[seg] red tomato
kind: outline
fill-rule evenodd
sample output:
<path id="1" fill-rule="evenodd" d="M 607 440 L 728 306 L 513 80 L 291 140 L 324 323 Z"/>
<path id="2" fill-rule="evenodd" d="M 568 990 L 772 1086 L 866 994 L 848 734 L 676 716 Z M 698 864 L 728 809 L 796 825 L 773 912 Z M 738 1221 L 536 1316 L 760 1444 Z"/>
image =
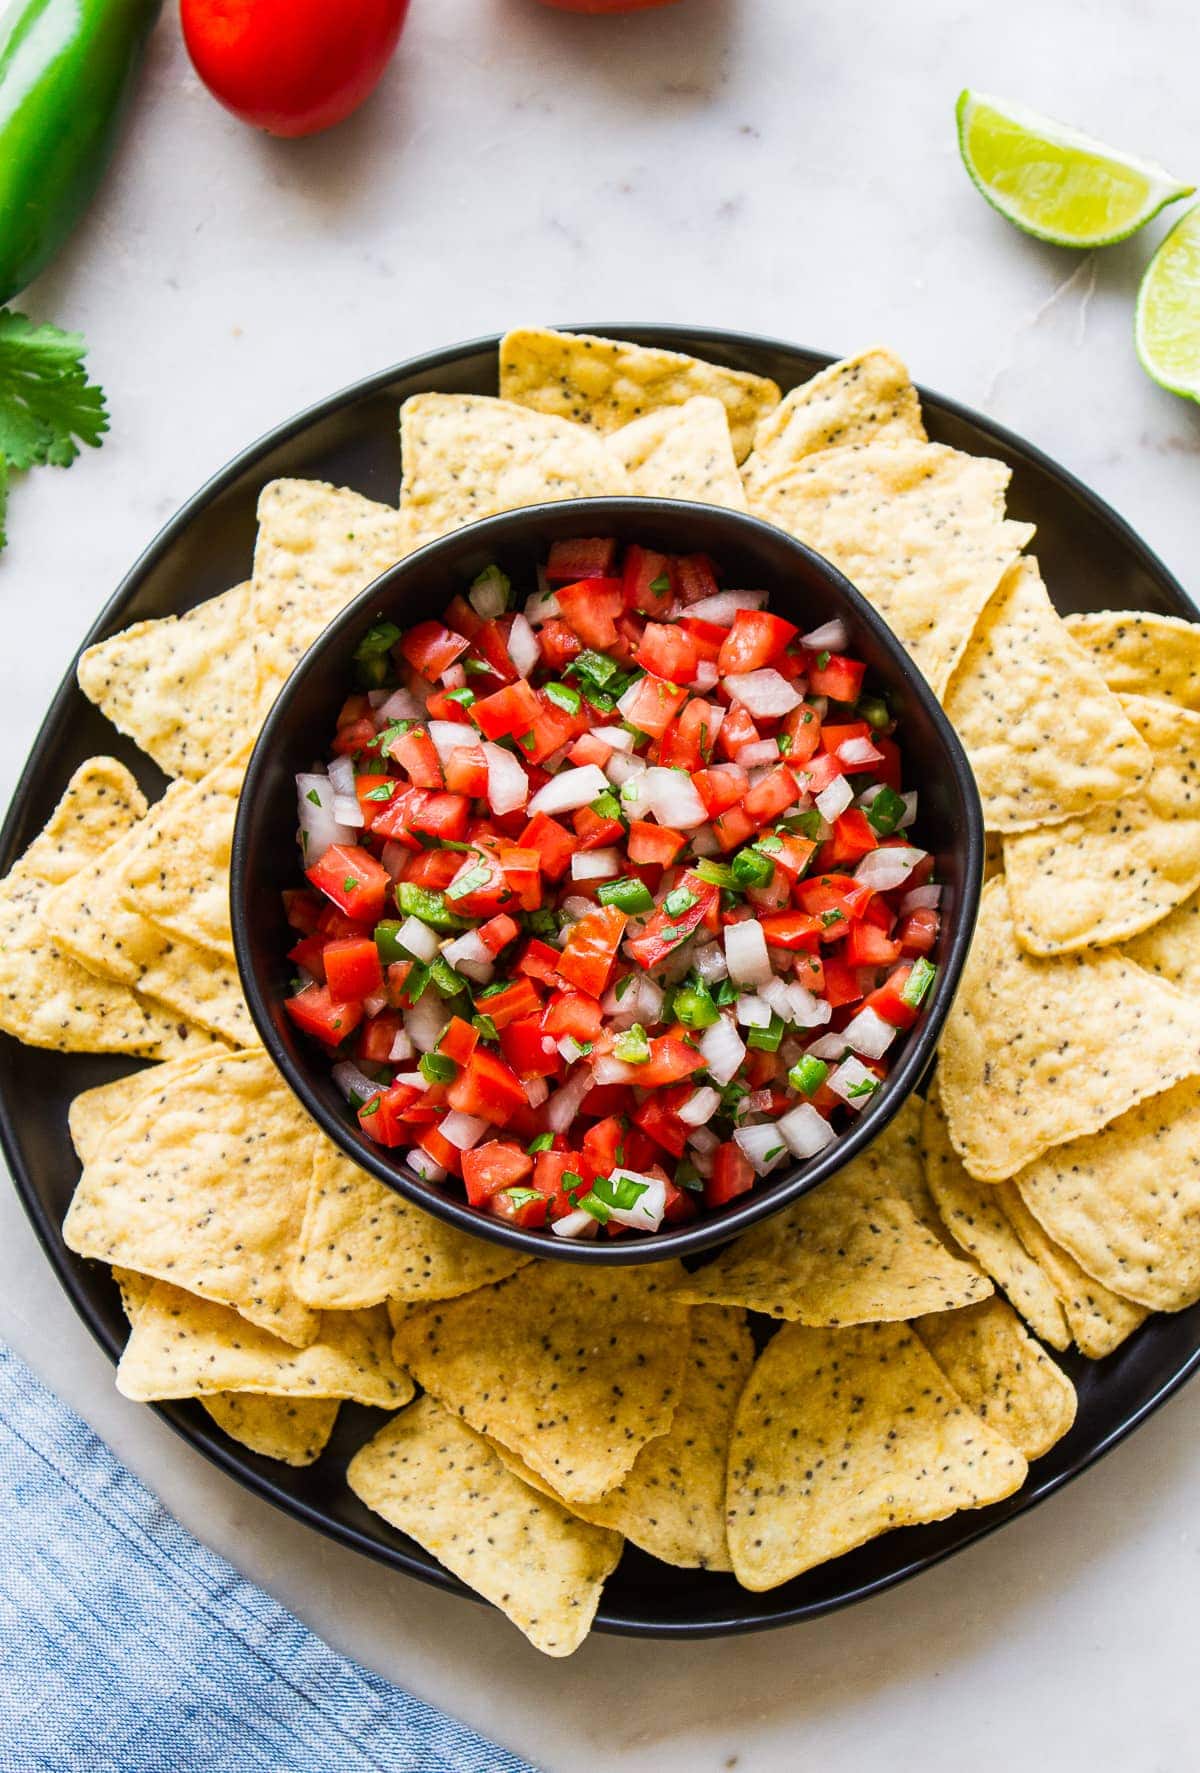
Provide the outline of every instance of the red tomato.
<path id="1" fill-rule="evenodd" d="M 281 137 L 300 137 L 327 129 L 348 117 L 374 90 L 396 46 L 408 8 L 408 0 L 180 0 L 184 39 L 198 74 L 218 101 L 243 121 Z"/>

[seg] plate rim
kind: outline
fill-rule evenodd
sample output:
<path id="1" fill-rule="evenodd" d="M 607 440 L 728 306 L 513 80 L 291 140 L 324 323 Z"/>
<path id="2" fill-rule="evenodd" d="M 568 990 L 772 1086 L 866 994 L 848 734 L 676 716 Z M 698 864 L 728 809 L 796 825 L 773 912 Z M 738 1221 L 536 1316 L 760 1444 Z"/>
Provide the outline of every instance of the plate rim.
<path id="1" fill-rule="evenodd" d="M 26 836 L 42 762 L 77 691 L 76 666 L 81 652 L 116 629 L 141 583 L 200 514 L 260 459 L 339 411 L 385 391 L 392 383 L 498 349 L 503 333 L 488 333 L 414 355 L 344 385 L 259 435 L 201 483 L 143 548 L 104 603 L 71 659 L 34 736 L 0 827 L 0 870 L 7 870 Z M 698 1620 L 631 1617 L 601 1605 L 594 1629 L 612 1635 L 673 1640 L 741 1635 L 819 1618 L 888 1590 L 964 1551 L 1046 1500 L 1107 1455 L 1187 1383 L 1200 1368 L 1200 1346 L 1142 1402 L 1054 1476 L 1035 1482 L 1036 1465 L 1020 1492 L 987 1510 L 952 1517 L 968 1525 L 952 1543 L 915 1552 L 903 1565 L 835 1595 L 801 1602 L 770 1613 L 743 1608 L 737 1616 Z M 484 1603 L 423 1550 L 419 1559 L 401 1545 L 370 1538 L 351 1523 L 327 1514 L 248 1463 L 254 1456 L 211 1431 L 194 1399 L 150 1405 L 177 1434 L 240 1485 L 325 1536 L 443 1591 Z M 1109 502 L 1040 447 L 963 403 L 917 382 L 920 400 L 985 435 L 1014 457 L 1032 462 L 1058 487 L 1084 504 L 1112 537 L 1193 621 L 1200 622 L 1200 607 L 1160 556 Z M 773 335 L 675 322 L 547 322 L 558 331 L 596 334 L 695 353 L 697 345 L 711 346 L 716 362 L 726 355 L 796 354 L 825 368 L 840 358 Z M 18 1198 L 57 1280 L 89 1332 L 114 1365 L 120 1352 L 85 1284 L 86 1271 L 65 1261 L 58 1228 L 44 1209 L 20 1158 L 7 1093 L 0 1088 L 0 1142 Z"/>

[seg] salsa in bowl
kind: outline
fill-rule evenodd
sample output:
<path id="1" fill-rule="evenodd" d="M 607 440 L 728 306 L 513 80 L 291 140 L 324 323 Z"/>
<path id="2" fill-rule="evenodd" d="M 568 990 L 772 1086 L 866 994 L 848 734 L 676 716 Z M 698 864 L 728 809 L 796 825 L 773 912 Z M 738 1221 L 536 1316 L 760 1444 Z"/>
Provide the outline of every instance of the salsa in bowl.
<path id="1" fill-rule="evenodd" d="M 316 643 L 272 712 L 248 774 L 234 851 L 235 938 L 253 1013 L 276 1060 L 322 1124 L 360 1163 L 443 1216 L 499 1239 L 574 1259 L 644 1260 L 718 1242 L 836 1169 L 888 1120 L 930 1057 L 973 923 L 981 863 L 980 813 L 965 761 L 932 696 L 884 625 L 833 569 L 784 534 L 738 514 L 682 504 L 604 499 L 511 513 L 431 545 L 384 576 Z"/>

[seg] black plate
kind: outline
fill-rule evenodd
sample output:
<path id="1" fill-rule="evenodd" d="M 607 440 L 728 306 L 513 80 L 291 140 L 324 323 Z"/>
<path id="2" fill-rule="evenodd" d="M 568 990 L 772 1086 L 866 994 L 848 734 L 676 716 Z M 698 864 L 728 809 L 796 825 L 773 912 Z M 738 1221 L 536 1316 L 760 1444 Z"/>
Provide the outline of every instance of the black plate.
<path id="1" fill-rule="evenodd" d="M 830 1611 L 914 1575 L 1034 1505 L 1105 1453 L 1190 1376 L 1200 1361 L 1200 1305 L 1180 1314 L 1155 1316 L 1102 1364 L 1068 1356 L 1063 1362 L 1079 1389 L 1079 1412 L 1073 1431 L 1036 1465 L 1023 1491 L 1005 1502 L 934 1525 L 897 1531 L 762 1596 L 742 1591 L 729 1576 L 673 1570 L 630 1548 L 605 1590 L 599 1627 L 624 1633 L 681 1636 L 727 1633 L 786 1623 Z M 257 490 L 279 474 L 325 478 L 391 503 L 399 484 L 398 402 L 416 391 L 496 392 L 496 339 L 484 339 L 414 360 L 361 382 L 286 423 L 229 464 L 180 511 L 134 567 L 86 639 L 86 645 L 139 619 L 175 613 L 246 578 L 253 549 Z M 1059 609 L 1139 608 L 1198 620 L 1200 613 L 1162 563 L 1111 509 L 1042 453 L 958 405 L 922 392 L 926 424 L 933 439 L 1007 462 L 1013 469 L 1009 514 L 1038 524 L 1036 548 Z M 67 1107 L 74 1094 L 133 1068 L 118 1058 L 48 1054 L 0 1036 L 0 1137 L 23 1203 L 58 1276 L 86 1324 L 115 1362 L 127 1329 L 108 1272 L 64 1249 L 59 1229 L 79 1169 L 67 1136 Z M 343 1482 L 347 1456 L 380 1424 L 381 1413 L 344 1405 L 330 1447 L 315 1466 L 296 1472 L 250 1454 L 221 1436 L 198 1404 L 154 1406 L 187 1440 L 246 1486 L 341 1542 L 454 1592 L 466 1592 L 426 1554 L 362 1507 Z M 72 675 L 61 686 L 47 714 L 0 836 L 0 871 L 7 868 L 48 817 L 74 767 L 97 750 L 123 757 L 153 795 L 162 791 L 162 777 L 78 692 Z M 747 335 L 672 327 L 604 324 L 588 329 L 693 353 L 794 386 L 831 361 L 826 355 Z"/>

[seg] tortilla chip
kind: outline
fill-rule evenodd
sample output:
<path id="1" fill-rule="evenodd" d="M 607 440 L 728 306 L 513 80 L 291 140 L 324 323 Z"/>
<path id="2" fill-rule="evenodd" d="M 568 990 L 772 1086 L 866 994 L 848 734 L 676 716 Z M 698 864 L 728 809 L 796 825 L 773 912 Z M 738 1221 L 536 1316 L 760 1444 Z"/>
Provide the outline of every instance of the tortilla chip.
<path id="1" fill-rule="evenodd" d="M 1200 894 L 1194 894 L 1162 920 L 1124 945 L 1123 950 L 1127 957 L 1186 992 L 1200 995 Z"/>
<path id="2" fill-rule="evenodd" d="M 982 1507 L 1018 1490 L 1029 1469 L 1022 1454 L 962 1402 L 910 1325 L 874 1325 L 843 1329 L 817 1329 L 790 1323 L 775 1336 L 760 1357 L 738 1407 L 730 1453 L 727 1533 L 735 1576 L 741 1585 L 755 1592 L 772 1588 L 895 1527 L 943 1519 L 961 1509 Z"/>
<path id="3" fill-rule="evenodd" d="M 318 1459 L 330 1439 L 340 1406 L 340 1400 L 283 1398 L 245 1393 L 208 1396 L 198 1400 L 217 1425 L 227 1434 L 256 1454 L 297 1467 L 309 1466 Z"/>
<path id="4" fill-rule="evenodd" d="M 1065 619 L 1075 641 L 1091 653 L 1110 688 L 1123 694 L 1163 698 L 1200 712 L 1200 625 L 1177 618 L 1149 613 L 1113 611 L 1076 614 Z"/>
<path id="5" fill-rule="evenodd" d="M 921 1150 L 927 1184 L 945 1226 L 957 1245 L 981 1265 L 1043 1340 L 1063 1351 L 1071 1344 L 1071 1335 L 1061 1303 L 1046 1275 L 1026 1250 L 1003 1208 L 1003 1190 L 1009 1185 L 977 1182 L 969 1175 L 952 1147 L 936 1082 L 926 1102 L 921 1124 Z"/>
<path id="6" fill-rule="evenodd" d="M 1045 1154 L 1020 1173 L 1015 1183 L 1026 1205 L 1047 1234 L 1073 1256 L 1085 1272 L 1123 1297 L 1155 1310 L 1178 1311 L 1200 1300 L 1200 1079 L 1193 1078 L 1130 1109 L 1097 1135 L 1079 1139 Z"/>
<path id="7" fill-rule="evenodd" d="M 807 382 L 791 390 L 755 430 L 754 449 L 743 466 L 743 481 L 751 498 L 780 472 L 819 451 L 880 441 L 926 440 L 919 399 L 904 363 L 886 348 L 874 347 L 827 367 Z"/>
<path id="8" fill-rule="evenodd" d="M 1122 941 L 1155 924 L 1200 887 L 1200 715 L 1161 701 L 1125 696 L 1121 702 L 1150 751 L 1154 767 L 1144 787 L 1114 806 L 1102 806 L 1054 827 L 1005 839 L 1005 871 L 1018 939 L 1032 954 L 1049 955 Z"/>
<path id="9" fill-rule="evenodd" d="M 945 694 L 945 711 L 968 753 L 990 829 L 1015 832 L 1089 813 L 1101 803 L 1120 800 L 1146 782 L 1151 766 L 1150 752 L 1088 656 L 1073 642 L 1050 601 L 1035 559 L 1019 560 L 985 608 Z"/>
<path id="10" fill-rule="evenodd" d="M 715 1260 L 685 1278 L 676 1295 L 687 1304 L 718 1303 L 743 1306 L 770 1316 L 819 1327 L 901 1320 L 971 1304 L 992 1293 L 991 1283 L 974 1264 L 952 1255 L 932 1228 L 933 1207 L 926 1197 L 918 1147 L 919 1104 L 910 1099 L 873 1143 L 831 1178 L 786 1209 L 759 1223 L 718 1254 Z"/>
<path id="11" fill-rule="evenodd" d="M 594 1501 L 622 1482 L 645 1442 L 668 1431 L 681 1394 L 690 1330 L 688 1314 L 670 1295 L 683 1270 L 674 1262 L 601 1270 L 554 1262 L 537 1262 L 500 1284 L 442 1304 L 411 1309 L 396 1328 L 395 1358 L 419 1383 L 478 1430 L 515 1451 L 569 1503 Z"/>
<path id="12" fill-rule="evenodd" d="M 464 1233 L 415 1206 L 351 1162 L 327 1139 L 314 1140 L 311 1176 L 294 1277 L 297 1295 L 310 1306 L 343 1311 L 378 1304 L 388 1299 L 422 1301 L 449 1299 L 504 1279 L 534 1259 Z"/>
<path id="13" fill-rule="evenodd" d="M 121 863 L 116 884 L 122 902 L 170 936 L 196 944 L 232 962 L 234 954 L 229 905 L 229 873 L 234 821 L 249 754 L 245 748 L 206 774 L 201 782 L 180 784 L 164 801 L 160 817 L 144 823 L 139 837 Z"/>
<path id="14" fill-rule="evenodd" d="M 165 796 L 102 855 L 50 894 L 43 907 L 43 922 L 59 948 L 90 973 L 135 987 L 180 1015 L 239 1047 L 259 1044 L 234 961 L 177 935 L 170 935 L 124 901 L 125 869 L 138 849 L 153 838 L 181 798 L 190 793 L 187 783 L 173 783 Z"/>
<path id="15" fill-rule="evenodd" d="M 749 455 L 758 423 L 779 404 L 780 390 L 774 382 L 759 376 L 718 366 L 680 353 L 582 334 L 566 334 L 543 328 L 522 328 L 509 332 L 500 344 L 500 394 L 505 400 L 609 433 L 656 409 L 680 405 L 695 396 L 713 396 L 724 405 L 737 461 Z"/>
<path id="16" fill-rule="evenodd" d="M 206 1395 L 219 1392 L 248 1392 L 287 1397 L 347 1398 L 378 1408 L 393 1409 L 410 1401 L 415 1391 L 410 1380 L 396 1368 L 390 1349 L 391 1331 L 386 1310 L 379 1306 L 363 1312 L 324 1313 L 317 1339 L 300 1350 L 252 1324 L 227 1307 L 205 1300 L 163 1281 L 157 1281 L 138 1309 L 134 1327 L 117 1370 L 117 1389 L 136 1402 Z"/>
<path id="17" fill-rule="evenodd" d="M 78 685 L 120 731 L 131 737 L 168 775 L 198 780 L 240 744 L 255 738 L 262 722 L 257 697 L 251 582 L 246 582 L 189 610 L 184 615 L 140 622 L 84 650 L 77 664 Z"/>
<path id="18" fill-rule="evenodd" d="M 1034 1260 L 1043 1268 L 1060 1298 L 1073 1337 L 1082 1354 L 1093 1359 L 1102 1359 L 1125 1341 L 1148 1315 L 1145 1308 L 1122 1298 L 1086 1273 L 1070 1254 L 1048 1236 L 1026 1206 L 1015 1183 L 1002 1183 L 1005 1211 Z"/>
<path id="19" fill-rule="evenodd" d="M 964 1403 L 1030 1460 L 1043 1455 L 1070 1430 L 1076 1415 L 1077 1400 L 1074 1385 L 1025 1330 L 1017 1316 L 1003 1300 L 994 1297 L 966 1310 L 922 1318 L 913 1327 Z"/>
<path id="20" fill-rule="evenodd" d="M 262 1051 L 253 1051 L 208 1059 L 188 1074 L 185 1088 L 162 1087 L 138 1101 L 119 1124 L 121 1137 L 105 1144 L 84 1169 L 62 1229 L 65 1240 L 78 1254 L 133 1268 L 229 1306 L 298 1348 L 313 1342 L 320 1331 L 320 1318 L 294 1295 L 291 1278 L 307 1184 L 313 1126 Z"/>
<path id="21" fill-rule="evenodd" d="M 620 1560 L 621 1537 L 578 1520 L 560 1505 L 536 1493 L 506 1469 L 485 1439 L 427 1395 L 394 1417 L 351 1461 L 346 1475 L 351 1488 L 366 1506 L 414 1539 L 471 1588 L 498 1607 L 538 1649 L 551 1656 L 570 1655 L 588 1634 L 605 1580 Z"/>
<path id="22" fill-rule="evenodd" d="M 401 407 L 401 445 L 404 472 L 401 497 L 406 533 L 416 546 L 482 518 L 526 506 L 569 498 L 628 493 L 631 487 L 623 466 L 602 441 L 583 427 L 490 396 L 427 394 L 410 397 Z"/>
<path id="23" fill-rule="evenodd" d="M 793 533 L 844 572 L 903 642 L 936 693 L 942 694 L 989 599 L 1034 533 L 1031 526 L 1004 519 L 1003 507 L 1010 471 L 1004 464 L 931 443 L 879 443 L 825 451 L 775 475 L 751 496 L 751 512 Z"/>
<path id="24" fill-rule="evenodd" d="M 1103 1127 L 1138 1102 L 1200 1072 L 1200 1000 L 1192 1000 L 1112 950 L 1092 950 L 1046 959 L 1031 956 L 1018 945 L 1005 878 L 994 879 L 985 885 L 973 944 L 942 1036 L 940 1090 L 952 1141 L 971 1176 L 995 1182 L 1012 1176 L 1046 1150 Z"/>
<path id="25" fill-rule="evenodd" d="M 135 1270 L 113 1267 L 110 1272 L 119 1289 L 123 1311 L 131 1324 L 136 1322 L 137 1315 L 157 1283 L 150 1277 L 142 1275 Z"/>
<path id="26" fill-rule="evenodd" d="M 211 1057 L 211 1053 L 199 1052 L 159 1064 L 152 1064 L 103 1085 L 97 1086 L 74 1096 L 68 1112 L 68 1127 L 72 1143 L 82 1165 L 94 1162 L 126 1115 L 143 1102 L 165 1090 L 176 1090 L 199 1067 Z"/>
<path id="27" fill-rule="evenodd" d="M 104 853 L 145 810 L 146 803 L 131 774 L 116 760 L 99 756 L 78 768 L 43 833 L 37 837 L 0 884 L 0 1027 L 27 1044 L 61 1051 L 118 1052 L 163 1057 L 212 1045 L 211 1038 L 162 1006 L 115 982 L 98 980 L 60 948 L 43 922 L 43 913 L 55 890 Z"/>
<path id="28" fill-rule="evenodd" d="M 680 406 L 664 408 L 633 421 L 610 437 L 609 446 L 629 475 L 631 490 L 638 495 L 698 501 L 744 511 L 748 506 L 733 451 L 725 409 L 717 399 L 698 395 Z"/>
<path id="29" fill-rule="evenodd" d="M 252 609 L 255 625 L 257 721 L 259 725 L 287 676 L 322 631 L 355 597 L 409 550 L 398 509 L 317 480 L 281 479 L 264 486 L 258 501 L 259 529 L 254 553 Z"/>

